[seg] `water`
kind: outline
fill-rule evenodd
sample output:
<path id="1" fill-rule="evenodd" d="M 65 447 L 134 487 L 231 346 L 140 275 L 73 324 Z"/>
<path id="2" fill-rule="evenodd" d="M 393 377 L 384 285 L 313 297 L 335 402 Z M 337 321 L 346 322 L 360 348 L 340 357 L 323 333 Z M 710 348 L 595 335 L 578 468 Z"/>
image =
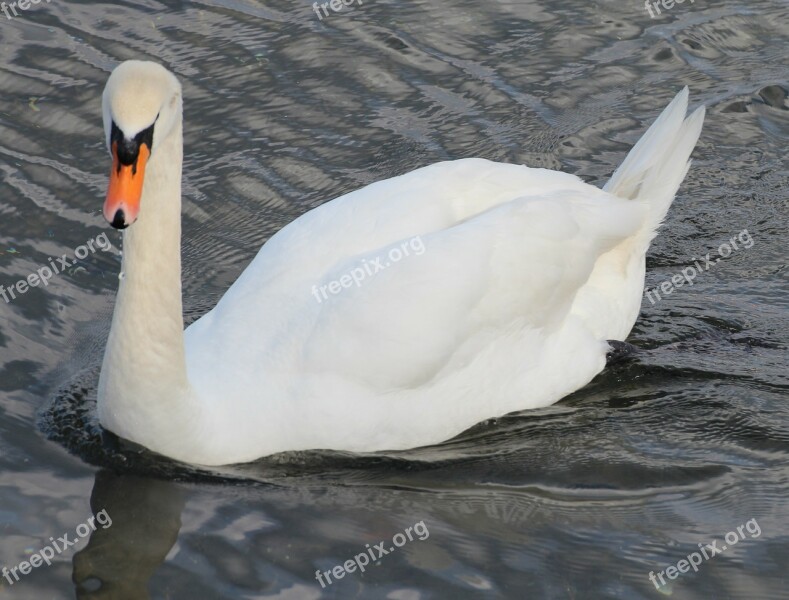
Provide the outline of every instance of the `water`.
<path id="1" fill-rule="evenodd" d="M 783 0 L 722 0 L 679 4 L 652 20 L 641 1 L 364 1 L 318 19 L 309 2 L 155 2 L 107 4 L 54 0 L 0 19 L 0 174 L 0 284 L 8 286 L 105 233 L 113 249 L 92 252 L 47 282 L 0 306 L 0 566 L 13 567 L 51 543 L 105 509 L 113 525 L 91 533 L 12 586 L 0 577 L 0 598 L 351 598 L 404 600 L 455 598 L 785 598 L 789 565 L 789 405 L 787 401 L 786 150 L 789 133 L 789 7 Z M 266 239 L 293 218 L 346 191 L 439 160 L 472 156 L 567 170 L 602 185 L 647 124 L 684 84 L 709 113 L 692 169 L 648 257 L 648 289 L 654 289 L 734 237 L 739 248 L 654 304 L 647 298 L 630 341 L 640 348 L 638 359 L 612 368 L 582 390 L 552 407 L 490 421 L 439 447 L 373 456 L 315 452 L 274 457 L 249 465 L 202 471 L 181 467 L 102 434 L 94 419 L 95 384 L 118 281 L 120 236 L 105 225 L 100 213 L 109 165 L 102 138 L 99 97 L 111 67 L 125 58 L 159 59 L 181 78 L 185 95 L 184 268 L 185 319 L 190 322 L 212 307 Z M 321 588 L 314 571 L 326 571 L 409 528 L 423 533 L 365 568 Z M 720 548 L 730 531 L 738 542 L 657 590 L 649 578 L 712 542 Z"/>

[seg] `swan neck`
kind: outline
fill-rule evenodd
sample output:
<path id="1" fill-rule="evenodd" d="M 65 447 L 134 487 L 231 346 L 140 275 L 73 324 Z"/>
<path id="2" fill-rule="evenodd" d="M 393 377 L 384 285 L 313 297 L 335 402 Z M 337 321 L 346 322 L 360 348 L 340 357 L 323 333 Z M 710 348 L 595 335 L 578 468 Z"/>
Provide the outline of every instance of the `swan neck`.
<path id="1" fill-rule="evenodd" d="M 102 374 L 107 374 L 104 389 L 113 398 L 137 397 L 136 403 L 156 395 L 156 401 L 172 402 L 187 385 L 183 335 L 180 244 L 181 234 L 181 196 L 182 134 L 180 124 L 161 144 L 152 155 L 147 166 L 138 219 L 123 233 L 123 253 L 120 284 Z M 156 390 L 147 389 L 156 381 Z"/>

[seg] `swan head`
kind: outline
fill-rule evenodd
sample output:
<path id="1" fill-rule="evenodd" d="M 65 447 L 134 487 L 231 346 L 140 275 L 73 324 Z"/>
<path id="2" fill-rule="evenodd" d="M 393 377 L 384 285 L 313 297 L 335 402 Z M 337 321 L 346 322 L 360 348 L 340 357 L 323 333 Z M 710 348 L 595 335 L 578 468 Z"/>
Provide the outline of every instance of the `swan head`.
<path id="1" fill-rule="evenodd" d="M 107 148 L 113 158 L 108 191 L 103 210 L 104 217 L 115 228 L 124 229 L 136 221 L 140 208 L 146 164 L 156 156 L 158 147 L 181 122 L 182 101 L 180 84 L 173 74 L 157 63 L 145 61 L 130 60 L 122 63 L 113 70 L 106 84 L 102 99 L 103 119 Z"/>

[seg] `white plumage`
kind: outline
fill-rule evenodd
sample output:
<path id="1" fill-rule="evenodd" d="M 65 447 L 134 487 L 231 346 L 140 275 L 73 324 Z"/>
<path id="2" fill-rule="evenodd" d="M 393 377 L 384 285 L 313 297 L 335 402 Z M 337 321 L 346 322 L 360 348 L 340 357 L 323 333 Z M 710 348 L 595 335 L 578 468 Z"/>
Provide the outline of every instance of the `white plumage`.
<path id="1" fill-rule="evenodd" d="M 301 216 L 273 236 L 214 308 L 182 333 L 180 290 L 180 195 L 181 141 L 180 87 L 174 77 L 154 63 L 130 61 L 116 68 L 105 89 L 104 116 L 131 138 L 163 112 L 155 127 L 138 220 L 124 233 L 124 270 L 100 382 L 99 413 L 102 424 L 118 434 L 181 461 L 211 465 L 246 461 L 280 451 L 319 448 L 361 451 L 407 448 L 441 442 L 482 420 L 512 411 L 550 405 L 589 382 L 604 366 L 608 339 L 624 340 L 637 319 L 643 287 L 645 253 L 686 172 L 704 118 L 703 107 L 686 120 L 687 88 L 681 92 L 637 145 L 603 191 L 565 173 L 472 159 L 439 163 L 348 193 Z M 318 295 L 314 289 L 376 262 L 389 265 L 338 292 Z M 389 260 L 416 238 L 422 250 Z M 127 98 L 146 94 L 147 115 Z"/>

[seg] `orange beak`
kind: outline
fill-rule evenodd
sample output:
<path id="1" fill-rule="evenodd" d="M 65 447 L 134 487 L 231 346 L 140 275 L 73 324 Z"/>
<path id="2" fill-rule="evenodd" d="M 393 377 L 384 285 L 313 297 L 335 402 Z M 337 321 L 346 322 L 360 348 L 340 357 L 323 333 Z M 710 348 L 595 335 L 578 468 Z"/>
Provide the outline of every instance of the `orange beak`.
<path id="1" fill-rule="evenodd" d="M 103 209 L 104 218 L 115 228 L 122 229 L 132 224 L 137 218 L 139 211 L 144 179 L 145 168 L 151 152 L 146 144 L 139 144 L 139 153 L 133 164 L 125 165 L 120 162 L 117 149 L 117 141 L 112 141 L 112 147 L 113 161 L 108 190 Z"/>

